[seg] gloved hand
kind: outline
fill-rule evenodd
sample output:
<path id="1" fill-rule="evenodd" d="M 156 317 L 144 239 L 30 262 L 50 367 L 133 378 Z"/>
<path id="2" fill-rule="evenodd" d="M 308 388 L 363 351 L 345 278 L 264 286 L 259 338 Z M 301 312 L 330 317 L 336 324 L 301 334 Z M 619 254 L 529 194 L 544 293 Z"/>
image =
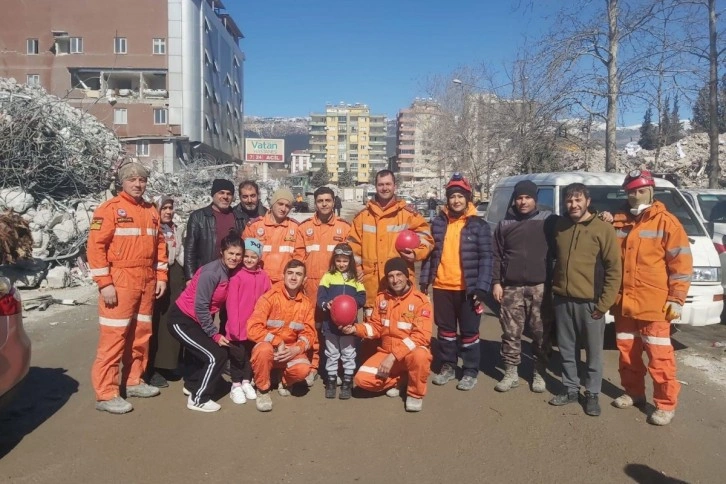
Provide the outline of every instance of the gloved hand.
<path id="1" fill-rule="evenodd" d="M 473 293 L 474 298 L 478 301 L 483 303 L 486 297 L 486 292 L 480 289 L 475 289 Z"/>
<path id="2" fill-rule="evenodd" d="M 665 317 L 667 321 L 671 321 L 675 319 L 679 319 L 682 314 L 683 306 L 675 301 L 667 301 L 662 310 L 665 312 Z"/>

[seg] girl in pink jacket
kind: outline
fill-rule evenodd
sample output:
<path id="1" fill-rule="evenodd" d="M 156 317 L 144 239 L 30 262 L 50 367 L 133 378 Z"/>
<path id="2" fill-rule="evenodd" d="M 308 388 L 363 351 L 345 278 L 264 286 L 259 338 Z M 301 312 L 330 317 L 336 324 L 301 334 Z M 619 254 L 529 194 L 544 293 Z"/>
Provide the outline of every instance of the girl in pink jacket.
<path id="1" fill-rule="evenodd" d="M 247 340 L 247 321 L 252 313 L 258 299 L 271 288 L 270 278 L 260 266 L 262 250 L 262 243 L 257 239 L 248 237 L 245 241 L 245 250 L 242 266 L 230 279 L 226 307 L 227 311 L 226 336 L 229 341 L 230 371 L 232 386 L 230 397 L 235 404 L 244 404 L 247 399 L 256 399 L 256 394 L 251 384 L 252 372 L 249 357 L 253 344 Z"/>

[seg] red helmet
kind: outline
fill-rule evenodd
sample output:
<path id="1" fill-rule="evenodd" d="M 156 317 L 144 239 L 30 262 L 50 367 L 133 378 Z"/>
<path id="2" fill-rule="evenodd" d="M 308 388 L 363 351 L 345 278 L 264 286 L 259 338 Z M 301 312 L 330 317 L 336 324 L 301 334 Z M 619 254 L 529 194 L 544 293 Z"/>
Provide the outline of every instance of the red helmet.
<path id="1" fill-rule="evenodd" d="M 450 180 L 446 185 L 445 190 L 447 190 L 454 187 L 458 187 L 470 193 L 472 192 L 472 188 L 468 181 L 459 172 L 455 172 Z"/>
<path id="2" fill-rule="evenodd" d="M 640 170 L 636 169 L 629 172 L 624 181 L 622 187 L 626 190 L 632 190 L 644 187 L 655 187 L 655 181 L 650 171 L 646 170 Z"/>

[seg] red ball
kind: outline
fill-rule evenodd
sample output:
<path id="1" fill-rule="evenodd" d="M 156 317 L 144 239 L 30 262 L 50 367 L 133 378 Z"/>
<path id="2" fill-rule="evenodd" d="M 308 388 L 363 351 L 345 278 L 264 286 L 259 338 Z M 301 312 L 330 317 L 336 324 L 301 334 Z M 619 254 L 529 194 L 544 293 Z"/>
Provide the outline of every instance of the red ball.
<path id="1" fill-rule="evenodd" d="M 347 326 L 356 322 L 358 310 L 356 299 L 348 295 L 339 295 L 334 298 L 331 303 L 330 308 L 331 319 L 334 324 L 341 327 Z"/>
<path id="2" fill-rule="evenodd" d="M 406 249 L 410 249 L 412 250 L 418 248 L 420 244 L 420 240 L 418 234 L 411 230 L 405 230 L 400 232 L 396 240 L 395 245 L 396 250 L 401 251 Z"/>

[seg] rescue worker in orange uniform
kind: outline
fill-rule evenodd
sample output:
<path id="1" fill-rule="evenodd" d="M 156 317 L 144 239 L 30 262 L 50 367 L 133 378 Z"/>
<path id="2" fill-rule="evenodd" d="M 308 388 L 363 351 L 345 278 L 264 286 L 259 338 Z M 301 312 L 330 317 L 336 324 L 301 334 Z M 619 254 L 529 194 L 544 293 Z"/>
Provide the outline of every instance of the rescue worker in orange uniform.
<path id="1" fill-rule="evenodd" d="M 674 416 L 680 385 L 676 378 L 675 356 L 670 337 L 670 321 L 680 318 L 690 285 L 693 268 L 692 256 L 687 234 L 676 216 L 668 212 L 664 204 L 654 199 L 655 182 L 650 172 L 643 170 L 633 170 L 625 179 L 623 187 L 627 192 L 629 211 L 614 214 L 613 225 L 622 248 L 623 270 L 622 285 L 614 306 L 611 310 L 615 318 L 617 345 L 620 353 L 619 370 L 625 393 L 612 403 L 616 408 L 626 408 L 646 402 L 644 378 L 647 371 L 641 355 L 644 349 L 649 359 L 647 370 L 653 380 L 655 410 L 648 418 L 649 423 L 656 425 L 668 425 Z"/>
<path id="2" fill-rule="evenodd" d="M 92 366 L 91 376 L 97 402 L 96 409 L 117 414 L 127 413 L 133 409 L 133 405 L 121 397 L 120 387 L 125 387 L 126 397 L 152 397 L 159 394 L 159 389 L 144 382 L 142 376 L 148 364 L 149 339 L 152 333 L 152 318 L 154 299 L 159 299 L 166 291 L 168 266 L 166 241 L 160 227 L 160 217 L 153 205 L 143 199 L 149 173 L 143 165 L 133 162 L 120 166 L 117 176 L 123 190 L 117 196 L 101 204 L 94 213 L 90 228 L 87 251 L 88 261 L 91 273 L 100 290 L 98 305 L 99 311 L 100 334 L 96 358 Z M 119 364 L 122 360 L 123 370 L 119 378 Z"/>
<path id="3" fill-rule="evenodd" d="M 298 226 L 296 246 L 294 258 L 303 261 L 306 267 L 305 295 L 312 301 L 317 301 L 317 293 L 320 282 L 323 276 L 329 269 L 335 246 L 346 241 L 350 228 L 350 223 L 334 215 L 334 201 L 335 195 L 332 189 L 325 187 L 320 187 L 314 193 L 316 211 L 312 218 L 303 222 Z M 308 355 L 311 361 L 311 371 L 306 380 L 309 387 L 313 386 L 318 372 L 320 356 L 320 329 L 325 316 L 321 309 L 316 309 L 315 320 L 318 336 L 314 345 Z"/>
<path id="4" fill-rule="evenodd" d="M 273 194 L 270 209 L 266 215 L 250 222 L 243 232 L 243 238 L 256 238 L 262 242 L 263 246 L 262 260 L 264 269 L 269 276 L 273 285 L 283 279 L 283 270 L 285 266 L 293 257 L 296 245 L 298 222 L 288 217 L 292 205 L 293 195 L 289 189 L 279 189 Z"/>
<path id="5" fill-rule="evenodd" d="M 422 410 L 422 402 L 427 390 L 427 379 L 429 375 L 432 358 L 429 346 L 432 333 L 432 306 L 427 296 L 413 287 L 407 263 L 403 258 L 397 257 L 386 262 L 384 272 L 387 279 L 387 289 L 377 295 L 371 318 L 366 322 L 344 327 L 342 331 L 346 334 L 355 334 L 361 338 L 374 339 L 380 338 L 381 342 L 376 353 L 362 364 L 354 379 L 356 386 L 365 390 L 375 392 L 385 391 L 388 397 L 397 397 L 399 393 L 398 384 L 403 374 L 408 376 L 407 396 L 405 405 L 406 411 L 417 412 Z"/>
<path id="6" fill-rule="evenodd" d="M 289 388 L 296 382 L 303 381 L 310 372 L 310 362 L 304 353 L 311 349 L 316 336 L 314 320 L 314 303 L 302 293 L 305 274 L 305 266 L 301 261 L 294 259 L 287 263 L 284 269 L 284 279 L 259 299 L 248 321 L 248 339 L 256 343 L 251 353 L 251 363 L 258 392 L 256 402 L 257 409 L 262 412 L 272 411 L 272 401 L 269 394 L 271 383 L 271 370 L 282 369 L 282 381 L 278 389 L 280 396 L 290 396 Z"/>

